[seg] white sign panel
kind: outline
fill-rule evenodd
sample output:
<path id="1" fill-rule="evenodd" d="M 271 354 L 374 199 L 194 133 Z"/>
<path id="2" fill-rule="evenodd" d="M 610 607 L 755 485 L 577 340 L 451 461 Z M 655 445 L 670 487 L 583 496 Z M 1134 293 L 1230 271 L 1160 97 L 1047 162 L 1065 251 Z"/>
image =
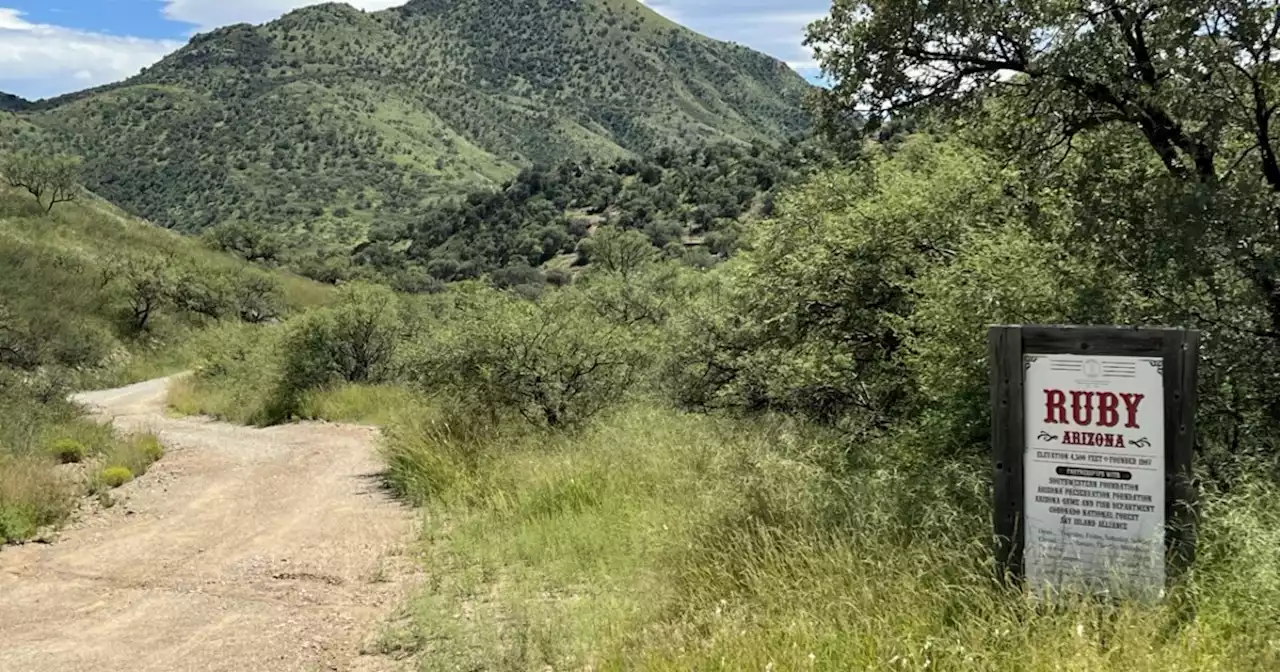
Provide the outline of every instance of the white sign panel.
<path id="1" fill-rule="evenodd" d="M 1164 586 L 1165 484 L 1163 361 L 1159 358 L 1058 355 L 1025 355 L 1024 558 L 1028 586 L 1037 593 L 1049 589 L 1130 595 L 1158 595 Z"/>

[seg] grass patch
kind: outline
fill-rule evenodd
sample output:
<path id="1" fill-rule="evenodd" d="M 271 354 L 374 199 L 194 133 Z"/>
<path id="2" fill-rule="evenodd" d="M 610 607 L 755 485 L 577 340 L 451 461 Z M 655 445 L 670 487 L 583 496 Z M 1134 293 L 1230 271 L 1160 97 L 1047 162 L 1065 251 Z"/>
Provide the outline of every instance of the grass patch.
<path id="1" fill-rule="evenodd" d="M 109 426 L 93 422 L 83 417 L 78 408 L 60 398 L 41 400 L 35 390 L 0 385 L 0 544 L 25 541 L 35 536 L 41 528 L 62 524 L 73 514 L 81 497 L 103 489 L 105 468 L 119 466 L 139 477 L 164 454 L 157 436 L 146 434 L 122 436 Z"/>
<path id="2" fill-rule="evenodd" d="M 1258 485 L 1208 499 L 1199 566 L 1190 580 L 1158 607 L 1067 602 L 1045 609 L 999 587 L 992 578 L 983 465 L 932 466 L 888 446 L 848 446 L 838 437 L 786 420 L 744 423 L 640 405 L 603 418 L 576 435 L 465 423 L 440 409 L 396 422 L 386 431 L 385 450 L 397 489 L 427 503 L 424 537 L 428 582 L 380 644 L 382 651 L 417 655 L 421 669 L 689 669 L 1196 670 L 1275 669 L 1280 656 L 1280 506 L 1271 487 Z"/>
<path id="3" fill-rule="evenodd" d="M 59 524 L 69 516 L 75 504 L 74 488 L 71 480 L 57 471 L 51 458 L 30 456 L 21 457 L 0 453 L 0 544 L 21 541 L 34 537 L 42 526 Z"/>
<path id="4" fill-rule="evenodd" d="M 430 402 L 424 397 L 402 386 L 390 385 L 365 385 L 347 384 L 306 392 L 302 397 L 298 412 L 300 419 L 378 425 L 386 425 L 399 416 L 417 409 L 425 408 Z"/>

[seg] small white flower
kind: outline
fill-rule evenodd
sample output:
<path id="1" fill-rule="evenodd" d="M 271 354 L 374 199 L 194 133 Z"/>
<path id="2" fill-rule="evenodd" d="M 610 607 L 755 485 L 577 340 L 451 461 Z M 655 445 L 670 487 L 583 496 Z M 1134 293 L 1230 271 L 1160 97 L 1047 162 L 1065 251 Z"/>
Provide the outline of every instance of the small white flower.
<path id="1" fill-rule="evenodd" d="M 1084 628 L 1083 624 L 1078 624 L 1076 628 L 1076 633 L 1077 637 L 1084 638 Z"/>

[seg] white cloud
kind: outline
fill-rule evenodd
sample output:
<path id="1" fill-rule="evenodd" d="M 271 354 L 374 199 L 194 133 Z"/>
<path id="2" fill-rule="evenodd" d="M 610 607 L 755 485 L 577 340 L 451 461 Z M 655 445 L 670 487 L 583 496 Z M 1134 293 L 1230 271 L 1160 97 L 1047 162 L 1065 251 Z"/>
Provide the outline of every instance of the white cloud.
<path id="1" fill-rule="evenodd" d="M 117 36 L 28 22 L 18 10 L 0 7 L 0 90 L 32 98 L 39 98 L 120 80 L 131 76 L 181 46 L 181 42 Z"/>
<path id="2" fill-rule="evenodd" d="M 807 25 L 827 15 L 832 0 L 640 0 L 645 4 L 666 17 L 716 39 L 737 42 L 781 59 L 806 76 L 813 76 L 818 70 L 812 51 L 803 46 Z"/>
<path id="3" fill-rule="evenodd" d="M 236 23 L 262 23 L 275 19 L 292 10 L 311 5 L 322 4 L 314 0 L 164 0 L 164 15 L 170 19 L 196 25 L 201 32 Z M 346 0 L 347 4 L 368 11 L 380 10 L 406 4 L 407 0 Z"/>

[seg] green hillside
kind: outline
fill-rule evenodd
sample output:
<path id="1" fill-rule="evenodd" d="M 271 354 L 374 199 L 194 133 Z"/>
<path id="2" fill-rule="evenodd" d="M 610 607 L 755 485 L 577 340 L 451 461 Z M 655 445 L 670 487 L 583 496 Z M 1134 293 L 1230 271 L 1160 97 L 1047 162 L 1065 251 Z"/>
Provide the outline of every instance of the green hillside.
<path id="1" fill-rule="evenodd" d="M 777 141 L 807 125 L 800 103 L 809 86 L 785 64 L 743 47 L 714 41 L 669 22 L 635 0 L 462 0 L 418 0 L 400 8 L 368 14 L 339 3 L 309 7 L 262 26 L 236 25 L 205 34 L 141 74 L 122 83 L 35 104 L 27 119 L 64 137 L 86 160 L 87 184 L 106 197 L 165 226 L 193 232 L 233 218 L 359 237 L 368 224 L 437 198 L 509 180 L 522 166 L 588 156 L 613 160 L 660 147 L 712 140 Z"/>

